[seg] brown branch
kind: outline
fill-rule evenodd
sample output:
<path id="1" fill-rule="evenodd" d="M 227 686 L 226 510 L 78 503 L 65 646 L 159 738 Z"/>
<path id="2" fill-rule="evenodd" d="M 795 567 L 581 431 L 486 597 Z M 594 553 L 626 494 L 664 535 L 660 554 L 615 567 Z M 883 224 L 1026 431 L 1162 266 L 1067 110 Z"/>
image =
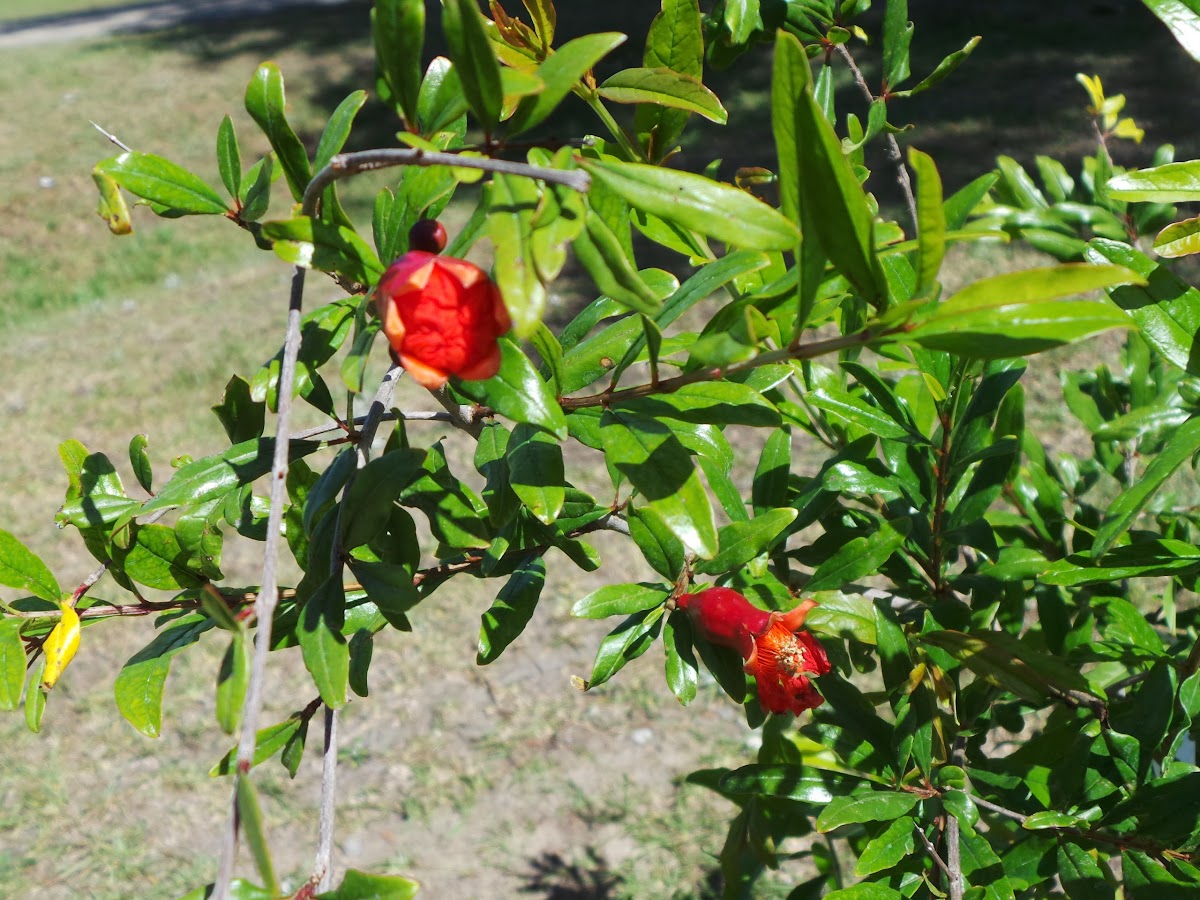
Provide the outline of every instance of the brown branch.
<path id="1" fill-rule="evenodd" d="M 895 166 L 897 182 L 902 191 L 911 220 L 915 228 L 918 221 L 916 201 L 910 177 L 903 158 L 903 154 L 895 137 L 890 133 L 885 133 L 885 139 L 889 160 Z M 874 95 L 848 49 L 843 45 L 837 45 L 836 49 L 846 63 L 869 105 L 879 98 Z"/>

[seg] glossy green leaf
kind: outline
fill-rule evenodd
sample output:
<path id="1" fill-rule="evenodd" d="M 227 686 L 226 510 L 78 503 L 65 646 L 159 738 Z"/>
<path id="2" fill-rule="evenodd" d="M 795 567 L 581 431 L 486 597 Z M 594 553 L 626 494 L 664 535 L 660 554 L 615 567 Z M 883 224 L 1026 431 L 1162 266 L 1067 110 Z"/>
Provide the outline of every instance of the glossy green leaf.
<path id="1" fill-rule="evenodd" d="M 578 236 L 573 246 L 576 257 L 589 274 L 599 290 L 612 299 L 635 311 L 650 315 L 657 313 L 661 306 L 660 298 L 641 276 L 621 245 L 620 240 L 599 215 L 589 209 L 585 219 L 585 228 Z"/>
<path id="2" fill-rule="evenodd" d="M 379 94 L 389 96 L 407 123 L 414 128 L 418 124 L 419 93 L 421 89 L 421 63 L 425 32 L 426 9 L 424 0 L 376 0 L 371 13 L 371 24 L 374 44 Z"/>
<path id="3" fill-rule="evenodd" d="M 340 153 L 349 137 L 355 118 L 367 99 L 367 92 L 358 90 L 348 95 L 338 106 L 331 115 L 324 129 L 318 144 L 313 165 L 314 171 L 319 171 L 326 166 L 335 155 Z"/>
<path id="4" fill-rule="evenodd" d="M 277 895 L 240 878 L 236 878 L 231 881 L 229 888 L 229 900 L 277 900 Z M 210 884 L 205 887 L 197 889 L 183 896 L 178 900 L 211 900 L 215 892 L 215 884 Z"/>
<path id="5" fill-rule="evenodd" d="M 129 446 L 129 457 L 131 467 L 140 486 L 148 493 L 152 493 L 152 473 L 151 464 L 146 449 L 148 442 L 146 434 L 137 434 L 131 440 Z"/>
<path id="6" fill-rule="evenodd" d="M 487 133 L 491 133 L 499 122 L 504 99 L 500 68 L 485 28 L 485 21 L 476 0 L 445 0 L 442 22 L 448 51 L 461 85 L 461 89 L 471 109 Z"/>
<path id="7" fill-rule="evenodd" d="M 1153 246 L 1158 255 L 1167 258 L 1175 258 L 1200 253 L 1200 218 L 1190 218 L 1165 227 L 1155 238 Z"/>
<path id="8" fill-rule="evenodd" d="M 832 802 L 840 791 L 844 790 L 854 782 L 847 778 L 829 773 L 819 773 L 812 769 L 793 765 L 765 765 L 751 764 L 728 773 L 720 779 L 719 786 L 722 792 L 736 796 L 760 795 L 822 806 Z"/>
<path id="9" fill-rule="evenodd" d="M 728 116 L 718 97 L 696 77 L 662 67 L 648 68 L 638 67 L 625 69 L 606 79 L 598 88 L 599 96 L 614 102 L 628 104 L 645 103 L 698 114 L 718 124 L 726 124 Z"/>
<path id="10" fill-rule="evenodd" d="M 601 421 L 601 435 L 609 464 L 624 475 L 645 497 L 648 507 L 689 550 L 704 559 L 710 559 L 717 551 L 717 534 L 711 505 L 690 456 L 668 427 L 655 420 L 617 409 L 604 411 Z"/>
<path id="11" fill-rule="evenodd" d="M 217 192 L 202 180 L 187 170 L 157 155 L 130 151 L 97 164 L 96 171 L 110 178 L 129 192 L 160 206 L 185 214 L 200 214 L 219 215 L 227 212 L 228 207 Z"/>
<path id="12" fill-rule="evenodd" d="M 273 242 L 274 250 L 279 257 L 292 264 L 340 274 L 363 284 L 375 284 L 382 275 L 384 268 L 376 254 L 358 234 L 347 227 L 304 216 L 299 216 L 291 219 L 266 222 L 262 226 L 262 236 Z"/>
<path id="13" fill-rule="evenodd" d="M 113 558 L 129 578 L 148 587 L 164 590 L 173 590 L 199 587 L 205 580 L 185 563 L 187 557 L 173 528 L 156 523 L 135 526 L 134 539 L 128 547 L 114 548 Z"/>
<path id="14" fill-rule="evenodd" d="M 20 636 L 21 620 L 13 618 L 0 618 L 0 710 L 15 710 L 20 701 L 26 673 L 26 659 L 25 648 Z"/>
<path id="15" fill-rule="evenodd" d="M 994 635 L 970 634 L 948 630 L 919 635 L 918 641 L 947 651 L 979 676 L 1029 702 L 1041 703 L 1068 688 L 1064 685 L 1057 685 L 1037 671 L 1025 660 L 1012 653 L 1013 646 L 1003 645 Z M 1074 689 L 1080 679 L 1076 672 L 1068 689 Z M 1026 651 L 1025 656 L 1037 655 L 1032 651 Z"/>
<path id="16" fill-rule="evenodd" d="M 791 129 L 796 151 L 799 209 L 809 209 L 812 215 L 820 217 L 815 236 L 825 254 L 868 302 L 879 303 L 886 295 L 886 283 L 875 254 L 873 217 L 862 188 L 841 148 L 841 142 L 813 95 L 811 76 L 803 50 L 793 36 L 781 30 L 776 39 L 776 83 L 782 91 L 785 85 L 797 94 L 791 100 Z"/>
<path id="17" fill-rule="evenodd" d="M 605 683 L 629 662 L 643 654 L 650 647 L 663 623 L 664 606 L 657 606 L 631 615 L 602 640 L 597 652 L 591 675 L 586 683 L 585 690 L 589 690 Z"/>
<path id="18" fill-rule="evenodd" d="M 960 50 L 952 52 L 941 60 L 932 72 L 911 89 L 891 92 L 892 98 L 914 96 L 932 87 L 951 74 L 962 64 L 978 45 L 981 40 L 981 36 L 974 36 Z"/>
<path id="19" fill-rule="evenodd" d="M 1085 252 L 1086 258 L 1094 262 L 1110 262 L 1131 269 L 1143 279 L 1146 284 L 1123 286 L 1109 289 L 1108 293 L 1116 305 L 1122 308 L 1137 325 L 1142 336 L 1172 364 L 1192 374 L 1200 374 L 1200 351 L 1197 347 L 1197 336 L 1200 332 L 1200 291 L 1186 283 L 1162 264 L 1156 263 L 1144 254 L 1125 243 L 1097 238 L 1089 243 Z"/>
<path id="20" fill-rule="evenodd" d="M 883 24 L 883 79 L 885 90 L 894 90 L 909 77 L 909 50 L 914 29 L 913 23 L 908 20 L 908 0 L 886 0 Z"/>
<path id="21" fill-rule="evenodd" d="M 937 279 L 946 250 L 946 217 L 940 176 L 931 157 L 914 148 L 909 149 L 909 161 L 917 176 L 918 253 L 917 258 L 918 282 L 916 292 L 919 297 L 931 290 Z M 893 0 L 889 0 L 888 11 L 890 15 Z"/>
<path id="22" fill-rule="evenodd" d="M 892 868 L 902 860 L 912 854 L 915 845 L 914 820 L 911 816 L 902 816 L 894 821 L 882 832 L 870 840 L 861 853 L 855 867 L 855 876 L 862 877 Z"/>
<path id="23" fill-rule="evenodd" d="M 911 521 L 905 517 L 883 522 L 878 531 L 868 537 L 857 537 L 850 540 L 819 566 L 814 572 L 806 587 L 807 591 L 818 591 L 842 587 L 879 569 L 903 544 L 911 527 Z"/>
<path id="24" fill-rule="evenodd" d="M 512 489 L 535 517 L 545 524 L 551 524 L 557 519 L 565 500 L 565 473 L 562 448 L 553 436 L 532 426 L 520 424 L 513 429 L 506 451 L 510 472 L 510 482 Z"/>
<path id="25" fill-rule="evenodd" d="M 238 142 L 231 117 L 227 114 L 223 119 L 218 129 L 217 142 L 217 159 L 219 172 L 223 183 L 232 198 L 240 197 L 242 173 L 242 166 Z"/>
<path id="26" fill-rule="evenodd" d="M 732 246 L 764 250 L 792 250 L 800 237 L 795 226 L 779 212 L 748 193 L 697 174 L 648 165 L 610 160 L 593 160 L 584 158 L 579 162 L 594 178 L 623 199 L 632 207 L 714 238 Z"/>
<path id="27" fill-rule="evenodd" d="M 274 62 L 266 62 L 259 66 L 247 87 L 245 98 L 245 108 L 265 134 L 276 155 L 294 199 L 298 201 L 302 199 L 304 191 L 312 177 L 311 166 L 304 146 L 286 119 L 286 104 L 283 75 Z"/>
<path id="28" fill-rule="evenodd" d="M 483 516 L 485 509 L 481 501 L 472 490 L 453 474 L 447 464 L 440 440 L 428 448 L 424 466 L 426 473 L 406 489 L 399 500 L 401 504 L 418 508 L 426 515 L 435 537 L 449 547 L 457 549 L 484 548 L 490 546 L 493 537 Z"/>
<path id="29" fill-rule="evenodd" d="M 117 675 L 114 686 L 115 697 L 118 708 L 127 721 L 137 730 L 148 737 L 156 737 L 161 733 L 163 689 L 174 655 L 199 640 L 203 633 L 214 627 L 215 623 L 206 616 L 191 614 L 170 623 L 145 647 L 128 660 Z"/>
<path id="30" fill-rule="evenodd" d="M 660 11 L 652 21 L 647 35 L 643 63 L 646 68 L 665 68 L 699 80 L 703 78 L 704 44 L 700 11 L 696 0 L 664 0 Z M 686 111 L 650 104 L 639 104 L 635 112 L 635 128 L 652 161 L 660 159 L 673 148 L 685 126 L 689 115 Z"/>
<path id="31" fill-rule="evenodd" d="M 340 571 L 324 581 L 304 602 L 296 632 L 305 665 L 311 675 L 323 702 L 333 708 L 340 708 L 346 702 L 349 673 L 349 652 L 347 642 L 342 632 L 345 620 L 346 600 Z"/>
<path id="32" fill-rule="evenodd" d="M 532 617 L 544 586 L 546 573 L 545 560 L 540 556 L 531 556 L 520 564 L 500 591 L 490 608 L 483 614 L 476 663 L 480 665 L 486 665 L 496 660 L 507 647 L 521 634 Z"/>
<path id="33" fill-rule="evenodd" d="M 500 371 L 492 378 L 477 382 L 461 382 L 459 389 L 473 400 L 486 405 L 508 419 L 542 428 L 561 440 L 567 437 L 567 425 L 565 416 L 549 386 L 538 374 L 532 363 L 515 342 L 507 338 L 502 338 L 498 341 L 502 355 Z"/>
<path id="34" fill-rule="evenodd" d="M 916 794 L 908 792 L 875 790 L 870 792 L 834 797 L 822 810 L 816 819 L 815 826 L 822 834 L 847 824 L 877 821 L 890 821 L 907 814 L 921 798 Z"/>
<path id="35" fill-rule="evenodd" d="M 1133 524 L 1139 514 L 1156 492 L 1178 468 L 1200 450 L 1200 418 L 1192 418 L 1177 428 L 1169 437 L 1161 452 L 1154 458 L 1139 479 L 1112 501 L 1108 508 L 1108 513 L 1096 534 L 1092 547 L 1093 554 L 1100 555 L 1107 551 Z"/>
<path id="36" fill-rule="evenodd" d="M 828 385 L 811 392 L 808 397 L 810 403 L 840 419 L 857 426 L 869 434 L 874 434 L 884 438 L 901 439 L 911 437 L 913 429 L 903 420 L 898 421 L 891 415 L 857 395 L 840 389 L 833 385 Z"/>
<path id="37" fill-rule="evenodd" d="M 417 895 L 420 885 L 416 881 L 400 876 L 369 874 L 349 868 L 344 874 L 342 882 L 336 889 L 316 895 L 315 900 L 413 900 Z"/>
<path id="38" fill-rule="evenodd" d="M 600 619 L 616 615 L 630 615 L 661 605 L 666 598 L 667 589 L 664 585 L 638 583 L 605 585 L 577 601 L 572 607 L 571 614 L 577 618 Z"/>
<path id="39" fill-rule="evenodd" d="M 0 584 L 30 593 L 53 604 L 57 604 L 62 596 L 62 592 L 54 576 L 46 565 L 11 533 L 0 529 Z"/>
<path id="40" fill-rule="evenodd" d="M 860 594 L 846 594 L 835 591 L 820 591 L 810 594 L 806 590 L 806 595 L 818 601 L 819 605 L 810 611 L 805 621 L 805 627 L 815 633 L 856 640 L 868 644 L 875 644 L 877 639 L 875 609 L 870 599 Z"/>
<path id="41" fill-rule="evenodd" d="M 1200 160 L 1171 163 L 1153 168 L 1127 172 L 1111 178 L 1107 183 L 1107 193 L 1112 199 L 1133 202 L 1153 202 L 1170 203 L 1194 201 L 1200 198 Z"/>
<path id="42" fill-rule="evenodd" d="M 698 669 L 691 637 L 691 627 L 683 610 L 676 610 L 669 614 L 663 627 L 663 641 L 665 656 L 665 676 L 669 688 L 683 706 L 687 706 L 697 695 Z"/>
<path id="43" fill-rule="evenodd" d="M 154 498 L 142 506 L 141 513 L 145 515 L 158 510 L 182 506 L 194 506 L 221 496 L 270 472 L 274 451 L 274 438 L 260 438 L 233 445 L 220 454 L 195 461 L 180 467 L 168 483 L 162 487 Z M 292 441 L 290 445 L 291 458 L 299 458 L 318 450 L 321 443 L 314 441 Z"/>
<path id="44" fill-rule="evenodd" d="M 450 60 L 439 55 L 431 60 L 422 79 L 418 103 L 418 122 L 423 135 L 430 136 L 445 129 L 466 113 L 468 106 L 458 74 Z"/>
<path id="45" fill-rule="evenodd" d="M 545 87 L 539 94 L 522 99 L 516 111 L 507 123 L 508 133 L 515 134 L 534 128 L 553 112 L 587 72 L 606 55 L 626 40 L 626 35 L 609 32 L 586 35 L 567 42 L 540 64 L 536 72 Z"/>
<path id="46" fill-rule="evenodd" d="M 240 725 L 242 709 L 249 680 L 254 643 L 246 631 L 239 630 L 233 634 L 219 669 L 216 693 L 216 716 L 220 727 L 225 734 L 233 734 Z"/>
<path id="47" fill-rule="evenodd" d="M 48 699 L 48 692 L 41 690 L 39 686 L 43 679 L 47 661 L 43 658 L 35 666 L 30 676 L 29 685 L 24 705 L 24 716 L 26 725 L 29 731 L 35 734 L 40 733 L 41 725 Z"/>
<path id="48" fill-rule="evenodd" d="M 790 508 L 780 508 L 765 512 L 748 522 L 735 522 L 718 529 L 718 552 L 712 559 L 698 562 L 694 568 L 697 573 L 715 575 L 734 570 L 746 564 L 769 548 L 795 519 L 798 511 Z"/>
<path id="49" fill-rule="evenodd" d="M 341 514 L 343 543 L 346 549 L 352 549 L 372 541 L 387 526 L 395 501 L 420 472 L 425 456 L 424 451 L 411 448 L 398 448 L 370 461 L 358 472 L 354 482 L 344 499 Z"/>
<path id="50" fill-rule="evenodd" d="M 885 884 L 879 883 L 864 882 L 827 893 L 824 900 L 903 900 L 905 895 Z"/>
<path id="51" fill-rule="evenodd" d="M 1200 4 L 1195 0 L 1143 0 L 1144 5 L 1166 25 L 1183 48 L 1196 60 L 1200 60 Z"/>
<path id="52" fill-rule="evenodd" d="M 251 167 L 242 183 L 242 192 L 239 196 L 242 206 L 238 216 L 244 221 L 258 221 L 269 208 L 271 189 L 276 173 L 274 155 L 268 155 L 257 162 Z"/>
<path id="53" fill-rule="evenodd" d="M 541 320 L 546 301 L 546 290 L 538 275 L 531 244 L 534 216 L 539 206 L 539 192 L 535 183 L 529 178 L 496 174 L 486 191 L 488 211 L 488 233 L 495 247 L 495 278 L 513 322 L 517 337 L 528 337 Z"/>
<path id="54" fill-rule="evenodd" d="M 274 868 L 267 839 L 265 834 L 263 817 L 254 786 L 248 775 L 239 775 L 236 782 L 235 791 L 238 819 L 242 834 L 254 860 L 257 869 L 269 892 L 277 895 L 282 892 Z"/>

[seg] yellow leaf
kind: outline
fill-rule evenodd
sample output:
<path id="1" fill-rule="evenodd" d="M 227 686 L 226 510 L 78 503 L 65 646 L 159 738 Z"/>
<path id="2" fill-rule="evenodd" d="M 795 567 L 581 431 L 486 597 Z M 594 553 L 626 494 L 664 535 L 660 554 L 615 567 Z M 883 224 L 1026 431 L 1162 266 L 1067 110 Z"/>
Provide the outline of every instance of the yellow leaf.
<path id="1" fill-rule="evenodd" d="M 65 601 L 60 601 L 62 616 L 47 637 L 43 647 L 45 658 L 45 667 L 41 685 L 46 690 L 52 689 L 74 656 L 78 648 L 80 639 L 80 618 L 75 608 Z"/>
<path id="2" fill-rule="evenodd" d="M 1088 111 L 1093 115 L 1099 115 L 1104 103 L 1104 95 L 1102 85 L 1099 76 L 1089 76 L 1081 73 L 1076 75 L 1076 79 L 1087 91 L 1091 100 L 1091 104 Z"/>
<path id="3" fill-rule="evenodd" d="M 1114 136 L 1122 138 L 1131 139 L 1137 143 L 1141 143 L 1145 133 L 1143 129 L 1137 126 L 1133 119 L 1128 117 L 1118 121 L 1113 132 Z"/>

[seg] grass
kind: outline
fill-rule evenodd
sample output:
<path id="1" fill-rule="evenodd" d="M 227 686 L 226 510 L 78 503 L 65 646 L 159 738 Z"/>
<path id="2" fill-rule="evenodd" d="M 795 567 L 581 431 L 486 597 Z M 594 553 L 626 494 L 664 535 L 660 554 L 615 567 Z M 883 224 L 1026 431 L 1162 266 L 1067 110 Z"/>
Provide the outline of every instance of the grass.
<path id="1" fill-rule="evenodd" d="M 16 22 L 23 19 L 40 18 L 63 14 L 104 10 L 116 7 L 125 7 L 135 5 L 143 5 L 146 1 L 139 3 L 135 0 L 6 0 L 0 10 L 0 23 L 8 21 Z"/>
<path id="2" fill-rule="evenodd" d="M 146 430 L 160 484 L 176 454 L 213 452 L 225 437 L 208 411 L 232 371 L 247 374 L 275 351 L 289 271 L 221 219 L 161 221 L 139 208 L 133 238 L 113 239 L 95 216 L 90 166 L 114 150 L 87 123 L 92 118 L 139 150 L 162 153 L 218 185 L 212 140 L 222 115 L 233 115 L 247 163 L 267 149 L 238 101 L 257 63 L 274 57 L 288 78 L 289 114 L 311 151 L 319 135 L 322 115 L 371 73 L 362 4 L 292 20 L 279 16 L 156 36 L 6 52 L 0 88 L 10 128 L 0 130 L 0 174 L 8 213 L 0 222 L 0 265 L 6 278 L 0 309 L 7 353 L 0 361 L 0 407 L 11 439 L 0 443 L 0 468 L 10 489 L 0 500 L 4 528 L 22 537 L 68 584 L 92 568 L 75 537 L 48 524 L 64 488 L 55 447 L 69 436 L 110 454 L 132 485 L 123 457 L 130 435 Z M 414 614 L 414 635 L 381 635 L 371 673 L 371 699 L 348 706 L 344 718 L 338 864 L 415 873 L 433 896 L 707 897 L 732 806 L 712 793 L 677 782 L 696 766 L 740 765 L 747 757 L 740 715 L 711 686 L 684 712 L 662 685 L 661 658 L 652 650 L 602 690 L 581 696 L 568 687 L 568 676 L 585 672 L 604 625 L 569 620 L 568 603 L 599 583 L 558 563 L 530 632 L 487 669 L 473 666 L 476 621 L 492 599 L 487 583 L 455 581 Z M 222 648 L 208 640 L 178 656 L 168 685 L 166 733 L 152 744 L 118 720 L 110 683 L 120 664 L 151 638 L 151 622 L 108 623 L 84 633 L 84 649 L 51 699 L 43 735 L 28 735 L 18 714 L 0 719 L 5 765 L 0 771 L 0 883 L 12 897 L 174 897 L 210 878 L 229 786 L 204 774 L 230 743 L 213 728 L 211 687 Z M 316 728 L 296 783 L 272 760 L 257 774 L 278 865 L 296 883 L 311 863 L 319 775 Z M 979 144 L 979 108 L 921 135 L 956 178 L 985 169 L 997 150 L 1030 156 L 1040 135 L 1065 132 L 1062 117 L 1009 136 L 1027 143 L 998 147 Z M 689 163 L 723 154 L 727 168 L 763 142 L 745 137 L 765 127 L 762 73 L 753 67 L 742 82 L 721 81 L 720 95 L 759 100 L 740 149 L 713 129 L 688 146 Z M 296 653 L 281 654 L 270 674 L 266 724 L 308 701 L 312 689 Z M 971 247 L 955 253 L 947 278 L 965 280 L 1007 264 L 1024 264 Z M 362 144 L 388 143 L 396 125 L 375 106 L 364 109 Z M 225 569 L 250 583 L 256 578 L 257 544 L 229 547 Z M 598 549 L 631 580 L 641 577 L 624 544 L 601 537 Z M 455 472 L 470 472 L 470 444 L 452 433 L 447 443 Z M 1107 86 L 1130 92 L 1133 115 L 1146 97 L 1104 73 Z M 760 894 L 784 897 L 791 868 Z M 1050 397 L 1053 362 L 1034 363 Z M 1129 52 L 1111 55 L 1114 71 L 1129 71 Z M 348 206 L 361 216 L 367 194 L 351 192 Z M 399 403 L 427 408 L 429 400 L 406 392 Z M 313 303 L 335 292 L 314 279 Z M 933 47 L 952 36 L 921 31 Z M 9 0 L 2 17 L 33 3 Z M 563 7 L 563 19 L 595 14 Z"/>

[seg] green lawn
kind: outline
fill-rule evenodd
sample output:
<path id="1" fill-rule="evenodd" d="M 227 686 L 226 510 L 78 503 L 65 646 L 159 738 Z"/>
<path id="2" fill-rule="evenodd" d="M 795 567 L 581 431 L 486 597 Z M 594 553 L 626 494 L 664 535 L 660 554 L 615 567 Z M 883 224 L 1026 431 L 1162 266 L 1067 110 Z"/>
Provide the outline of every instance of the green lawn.
<path id="1" fill-rule="evenodd" d="M 27 18 L 39 18 L 58 14 L 96 10 L 114 7 L 133 5 L 139 0 L 5 0 L 0 6 L 0 22 L 12 21 Z"/>

